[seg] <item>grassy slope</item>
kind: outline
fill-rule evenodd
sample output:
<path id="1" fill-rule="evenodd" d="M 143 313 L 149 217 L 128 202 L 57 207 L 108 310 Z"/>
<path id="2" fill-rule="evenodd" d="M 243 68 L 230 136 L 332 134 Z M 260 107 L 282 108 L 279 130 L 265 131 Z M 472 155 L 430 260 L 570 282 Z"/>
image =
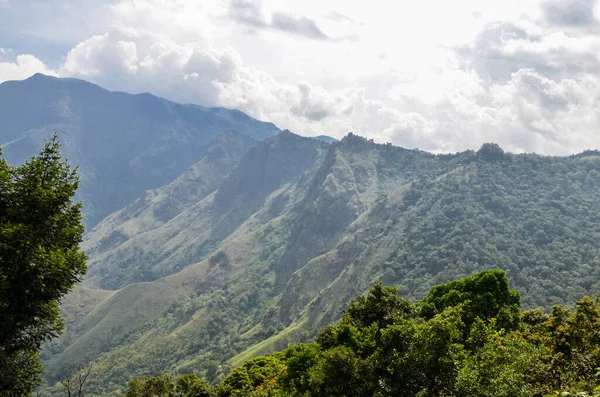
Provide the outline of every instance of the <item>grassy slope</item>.
<path id="1" fill-rule="evenodd" d="M 273 178 L 269 179 L 267 188 L 256 190 L 256 185 L 239 187 L 239 176 L 234 173 L 222 184 L 236 197 L 220 198 L 217 191 L 158 228 L 135 237 L 121 246 L 130 244 L 146 236 L 168 228 L 176 230 L 157 242 L 159 250 L 168 251 L 168 246 L 195 248 L 202 237 L 201 208 L 210 213 L 209 237 L 219 223 L 219 217 L 236 221 L 227 225 L 231 231 L 217 242 L 219 249 L 203 255 L 196 252 L 192 255 L 178 254 L 187 259 L 189 264 L 182 272 L 151 282 L 130 284 L 119 290 L 80 318 L 68 328 L 61 342 L 52 345 L 53 355 L 47 361 L 48 372 L 52 379 L 69 365 L 89 358 L 99 361 L 93 372 L 97 392 L 108 377 L 123 385 L 132 373 L 163 370 L 173 368 L 188 360 L 187 366 L 197 366 L 192 357 L 205 350 L 209 352 L 208 346 L 193 346 L 193 335 L 204 332 L 211 341 L 222 328 L 214 329 L 214 321 L 207 321 L 207 316 L 223 317 L 244 333 L 258 324 L 270 298 L 257 297 L 274 278 L 268 266 L 269 255 L 276 256 L 277 252 L 267 252 L 271 247 L 283 246 L 286 233 L 282 225 L 282 216 L 301 198 L 312 173 L 310 166 L 321 163 L 315 156 L 324 156 L 328 144 L 287 134 L 263 143 L 270 147 L 257 170 L 246 163 L 256 164 L 256 157 L 266 152 L 259 147 L 250 153 L 240 165 L 244 172 L 270 173 L 275 168 L 281 169 L 280 161 L 286 161 L 285 151 L 305 145 L 304 149 L 295 155 L 304 157 L 298 168 L 298 162 L 292 164 L 278 184 L 272 184 Z M 253 308 L 253 314 L 244 308 L 224 316 L 216 307 L 231 295 L 237 298 L 243 294 L 255 294 L 248 299 L 258 300 L 261 304 Z M 253 334 L 254 339 L 244 341 L 237 337 L 239 345 L 247 346 L 262 336 Z M 133 357 L 145 357 L 136 365 L 123 365 Z M 192 217 L 192 211 L 200 212 L 200 216 Z M 234 350 L 222 354 L 233 355 Z M 237 229 L 230 226 L 239 222 Z"/>
<path id="2" fill-rule="evenodd" d="M 245 153 L 243 160 L 241 154 L 243 145 L 237 144 L 234 150 L 223 150 L 224 145 L 219 143 L 219 158 L 210 151 L 207 157 L 171 184 L 150 194 L 160 198 L 147 201 L 146 196 L 126 209 L 126 214 L 120 213 L 110 217 L 91 232 L 85 246 L 90 254 L 90 271 L 86 285 L 111 289 L 116 289 L 133 282 L 151 281 L 176 272 L 214 252 L 223 240 L 227 238 L 254 214 L 263 208 L 267 196 L 300 177 L 302 173 L 319 161 L 315 158 L 326 149 L 327 144 L 286 133 L 260 143 Z M 264 213 L 259 225 L 276 215 L 287 204 L 289 192 L 278 195 L 279 201 L 270 207 L 270 212 Z M 168 219 L 156 220 L 156 208 L 178 207 Z M 190 186 L 200 185 L 195 194 L 189 195 Z M 110 228 L 115 222 L 114 218 L 122 218 L 115 230 Z M 199 174 L 199 178 L 188 178 L 190 172 Z M 239 160 L 243 161 L 243 165 L 234 167 Z M 115 233 L 119 236 L 115 243 Z"/>

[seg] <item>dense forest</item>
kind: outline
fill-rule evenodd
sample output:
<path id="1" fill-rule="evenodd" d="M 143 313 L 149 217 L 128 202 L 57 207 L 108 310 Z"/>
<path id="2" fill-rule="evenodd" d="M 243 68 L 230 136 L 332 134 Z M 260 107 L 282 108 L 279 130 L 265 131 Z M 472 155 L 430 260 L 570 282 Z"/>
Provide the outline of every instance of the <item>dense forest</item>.
<path id="1" fill-rule="evenodd" d="M 520 293 L 509 288 L 509 281 L 503 271 L 483 271 L 466 278 L 435 286 L 421 301 L 414 303 L 400 296 L 397 288 L 375 284 L 368 293 L 351 301 L 339 322 L 322 329 L 315 342 L 295 344 L 280 352 L 251 359 L 234 370 L 213 387 L 192 373 L 175 378 L 165 374 L 138 377 L 131 381 L 125 397 L 165 396 L 206 397 L 262 396 L 472 396 L 519 397 L 559 395 L 591 396 L 600 394 L 600 311 L 597 300 L 585 297 L 577 301 L 572 310 L 556 305 L 549 313 L 539 310 L 520 310 Z"/>

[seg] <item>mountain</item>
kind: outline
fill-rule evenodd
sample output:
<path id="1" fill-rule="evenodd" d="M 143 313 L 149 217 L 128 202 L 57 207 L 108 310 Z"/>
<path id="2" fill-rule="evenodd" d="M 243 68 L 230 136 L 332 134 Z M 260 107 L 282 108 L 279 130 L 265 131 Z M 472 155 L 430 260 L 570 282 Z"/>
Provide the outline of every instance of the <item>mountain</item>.
<path id="1" fill-rule="evenodd" d="M 160 221 L 129 209 L 130 218 L 112 215 L 87 237 L 90 250 L 90 280 L 66 298 L 62 309 L 66 319 L 66 335 L 48 345 L 43 355 L 50 385 L 69 365 L 94 360 L 90 384 L 91 395 L 110 395 L 123 387 L 135 375 L 159 372 L 183 373 L 196 372 L 212 381 L 253 356 L 285 348 L 289 342 L 313 338 L 322 327 L 338 319 L 350 299 L 366 291 L 377 280 L 400 286 L 402 294 L 412 299 L 422 299 L 432 286 L 494 267 L 505 270 L 513 286 L 519 290 L 526 308 L 573 302 L 583 296 L 600 292 L 600 255 L 597 248 L 600 235 L 600 155 L 592 151 L 568 158 L 505 153 L 495 144 L 486 144 L 478 151 L 441 155 L 377 144 L 353 134 L 330 144 L 284 132 L 251 147 L 211 194 L 201 194 L 181 207 L 181 213 Z M 112 227 L 129 232 L 112 241 L 108 232 Z M 118 225 L 151 225 L 142 233 Z"/>
<path id="2" fill-rule="evenodd" d="M 213 145 L 205 157 L 172 183 L 164 187 L 148 193 L 121 211 L 107 218 L 90 232 L 84 246 L 90 256 L 88 277 L 84 285 L 110 289 L 117 289 L 133 282 L 154 280 L 173 273 L 199 261 L 215 251 L 223 241 L 235 233 L 248 233 L 278 215 L 285 207 L 296 186 L 291 184 L 319 162 L 318 157 L 324 155 L 327 144 L 307 139 L 284 131 L 278 135 L 261 142 L 246 152 L 243 158 L 239 139 L 228 142 L 236 144 L 235 153 L 220 142 L 216 154 Z M 160 215 L 161 219 L 157 219 L 156 207 L 174 209 L 174 202 L 179 204 L 176 211 L 171 212 L 170 216 Z M 306 183 L 307 177 L 303 177 L 296 183 Z M 195 195 L 188 194 L 190 189 L 197 190 Z M 265 201 L 275 193 L 271 201 Z"/>
<path id="3" fill-rule="evenodd" d="M 274 276 L 265 257 L 267 250 L 279 245 L 282 218 L 303 196 L 328 151 L 328 144 L 285 132 L 259 143 L 248 151 L 215 191 L 156 229 L 150 230 L 112 248 L 114 255 L 106 255 L 117 262 L 137 253 L 150 253 L 137 263 L 148 273 L 148 269 L 174 269 L 170 267 L 184 260 L 188 267 L 175 274 L 149 282 L 133 282 L 139 270 L 135 267 L 132 274 L 114 278 L 107 276 L 113 269 L 119 272 L 130 269 L 120 267 L 120 262 L 108 263 L 107 275 L 98 272 L 95 283 L 101 285 L 124 279 L 130 283 L 115 291 L 95 292 L 94 296 L 104 299 L 90 299 L 90 289 L 79 288 L 66 298 L 63 307 L 67 330 L 64 337 L 47 346 L 44 356 L 50 377 L 59 374 L 71 363 L 104 357 L 95 367 L 105 375 L 92 381 L 100 385 L 109 377 L 115 376 L 116 387 L 126 381 L 130 374 L 145 370 L 151 361 L 141 360 L 128 369 L 121 365 L 131 365 L 126 357 L 151 354 L 158 360 L 150 367 L 170 365 L 186 355 L 190 358 L 197 355 L 211 356 L 220 363 L 250 343 L 261 341 L 276 330 L 262 331 L 256 327 L 269 304 Z M 220 349 L 214 351 L 198 338 L 211 339 L 239 321 L 231 332 L 236 334 L 250 331 L 244 341 L 222 340 Z M 185 348 L 172 346 L 174 341 L 183 341 Z M 185 309 L 178 309 L 181 304 L 190 306 Z"/>
<path id="4" fill-rule="evenodd" d="M 337 139 L 326 135 L 321 135 L 314 137 L 314 139 L 322 141 L 329 143 L 333 143 L 333 142 L 337 141 Z"/>
<path id="5" fill-rule="evenodd" d="M 37 74 L 23 81 L 10 81 L 0 84 L 0 119 L 2 123 L 0 142 L 5 157 L 10 163 L 19 164 L 37 152 L 43 139 L 47 139 L 55 132 L 59 133 L 63 152 L 70 161 L 80 167 L 81 185 L 78 196 L 84 203 L 84 219 L 86 226 L 91 227 L 110 214 L 121 209 L 146 191 L 169 183 L 198 160 L 219 132 L 236 131 L 259 141 L 280 131 L 272 124 L 258 121 L 238 111 L 219 108 L 208 108 L 192 105 L 181 105 L 147 94 L 132 95 L 120 92 L 111 92 L 85 81 L 73 79 L 63 79 Z"/>
<path id="6" fill-rule="evenodd" d="M 248 149 L 255 145 L 256 141 L 249 137 L 232 132 L 224 132 L 219 135 L 196 163 L 168 185 L 145 192 L 142 196 L 122 209 L 110 215 L 87 234 L 83 248 L 89 256 L 86 285 L 98 285 L 113 288 L 135 281 L 146 281 L 158 278 L 155 273 L 141 268 L 152 263 L 157 257 L 148 249 L 143 249 L 145 257 L 139 259 L 139 264 L 124 252 L 127 246 L 137 246 L 131 242 L 147 238 L 153 245 L 157 240 L 148 239 L 150 235 L 160 235 L 161 227 L 215 191 L 224 178 L 236 167 Z M 172 266 L 170 262 L 161 268 L 156 266 L 158 274 L 165 275 Z M 104 280 L 102 274 L 109 274 L 110 280 Z M 134 274 L 134 268 L 139 272 Z"/>

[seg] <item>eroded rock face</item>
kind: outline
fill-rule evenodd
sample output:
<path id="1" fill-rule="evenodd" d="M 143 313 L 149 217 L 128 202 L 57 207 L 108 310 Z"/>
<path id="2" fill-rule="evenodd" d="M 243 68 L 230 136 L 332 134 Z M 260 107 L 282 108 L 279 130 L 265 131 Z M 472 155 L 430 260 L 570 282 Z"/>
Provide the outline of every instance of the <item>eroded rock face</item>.
<path id="1" fill-rule="evenodd" d="M 327 148 L 326 143 L 284 132 L 257 144 L 243 135 L 229 133 L 224 137 L 218 137 L 202 159 L 169 185 L 148 192 L 124 209 L 108 217 L 89 233 L 84 246 L 90 257 L 88 275 L 84 285 L 109 289 L 117 289 L 134 282 L 151 281 L 172 274 L 204 259 L 218 248 L 221 243 L 252 217 L 256 227 L 280 215 L 290 202 L 289 187 L 301 181 L 304 173 L 318 165 Z"/>

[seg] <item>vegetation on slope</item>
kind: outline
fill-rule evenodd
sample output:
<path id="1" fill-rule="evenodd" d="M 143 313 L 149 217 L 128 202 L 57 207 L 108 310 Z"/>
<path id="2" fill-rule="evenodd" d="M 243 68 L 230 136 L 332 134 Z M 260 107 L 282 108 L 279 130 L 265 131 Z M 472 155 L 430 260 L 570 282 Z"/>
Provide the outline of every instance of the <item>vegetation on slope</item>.
<path id="1" fill-rule="evenodd" d="M 257 147 L 248 154 L 240 166 L 239 174 L 256 172 L 265 175 L 288 168 L 288 176 L 276 186 L 271 179 L 266 189 L 247 191 L 256 188 L 258 184 L 238 186 L 241 175 L 233 174 L 225 182 L 237 197 L 227 205 L 222 205 L 222 212 L 196 212 L 208 201 L 204 201 L 167 224 L 183 224 L 192 226 L 189 230 L 181 229 L 181 239 L 197 251 L 197 245 L 189 244 L 211 235 L 196 234 L 203 226 L 197 222 L 205 215 L 209 225 L 217 225 L 220 217 L 226 220 L 224 227 L 232 227 L 231 219 L 242 223 L 214 254 L 204 259 L 200 256 L 197 262 L 179 273 L 153 282 L 128 285 L 102 301 L 89 302 L 95 307 L 80 311 L 85 315 L 74 318 L 65 313 L 69 326 L 65 335 L 61 340 L 49 345 L 44 354 L 51 383 L 55 382 L 73 365 L 89 361 L 98 361 L 90 376 L 90 388 L 99 393 L 111 381 L 115 391 L 135 375 L 180 367 L 182 371 L 193 369 L 216 375 L 217 368 L 230 357 L 274 334 L 282 328 L 257 326 L 270 306 L 274 287 L 274 278 L 265 251 L 282 246 L 287 232 L 281 228 L 280 216 L 299 199 L 298 194 L 310 180 L 312 169 L 305 170 L 295 162 L 284 164 L 288 159 L 302 156 L 307 167 L 321 163 L 313 158 L 324 155 L 328 144 L 290 134 L 282 134 L 261 144 L 269 149 Z M 161 250 L 163 246 L 157 243 L 152 249 Z M 253 201 L 254 211 L 245 205 Z M 214 194 L 208 199 L 212 206 Z M 247 165 L 255 162 L 259 164 L 253 167 Z M 77 302 L 70 301 L 72 307 Z"/>
<path id="2" fill-rule="evenodd" d="M 600 157 L 592 153 L 564 158 L 508 154 L 495 145 L 452 155 L 436 155 L 377 144 L 353 135 L 317 149 L 311 165 L 289 154 L 297 147 L 310 147 L 318 142 L 289 134 L 267 142 L 268 147 L 257 149 L 222 183 L 228 186 L 219 194 L 213 193 L 172 220 L 159 232 L 148 233 L 145 244 L 135 238 L 125 244 L 127 251 L 115 251 L 115 258 L 141 254 L 139 262 L 159 270 L 176 264 L 185 270 L 163 279 L 126 286 L 69 321 L 70 326 L 63 340 L 52 345 L 46 355 L 51 383 L 68 365 L 86 361 L 96 361 L 89 383 L 95 392 L 111 396 L 132 377 L 152 372 L 197 373 L 212 382 L 231 367 L 252 356 L 283 349 L 290 342 L 315 338 L 322 328 L 340 318 L 341 310 L 353 297 L 366 291 L 376 280 L 399 285 L 403 294 L 418 301 L 435 285 L 489 268 L 502 268 L 521 294 L 526 309 L 571 303 L 583 295 L 593 295 L 599 291 L 597 245 L 600 228 L 597 203 L 600 198 Z M 276 175 L 280 167 L 282 176 L 276 185 L 265 184 L 261 175 Z M 301 171 L 289 173 L 290 167 Z"/>
<path id="3" fill-rule="evenodd" d="M 172 182 L 165 186 L 145 192 L 142 196 L 124 208 L 110 215 L 87 234 L 83 247 L 90 257 L 85 285 L 114 289 L 138 281 L 150 281 L 170 273 L 169 266 L 162 266 L 160 271 L 155 274 L 147 266 L 150 261 L 146 259 L 139 262 L 124 255 L 115 253 L 123 243 L 143 234 L 160 228 L 192 206 L 201 201 L 216 190 L 230 172 L 237 166 L 244 155 L 257 142 L 249 137 L 234 132 L 226 131 L 219 134 L 197 162 Z"/>
<path id="4" fill-rule="evenodd" d="M 310 317 L 314 332 L 334 319 L 348 300 L 378 279 L 388 284 L 398 284 L 406 295 L 419 300 L 435 284 L 462 277 L 486 268 L 497 267 L 505 270 L 517 289 L 522 292 L 524 305 L 529 308 L 544 307 L 571 302 L 584 295 L 593 295 L 600 290 L 600 258 L 597 243 L 600 233 L 600 211 L 596 204 L 600 198 L 600 156 L 559 158 L 501 153 L 500 157 L 485 157 L 485 145 L 482 151 L 461 153 L 456 156 L 438 156 L 437 161 L 458 161 L 453 168 L 442 174 L 428 174 L 425 168 L 411 183 L 380 199 L 344 230 L 334 250 L 311 260 L 292 277 L 282 296 L 281 308 L 291 307 L 293 317 L 304 313 Z"/>
<path id="5" fill-rule="evenodd" d="M 246 234 L 277 217 L 294 200 L 296 185 L 306 184 L 327 149 L 327 143 L 300 137 L 285 131 L 278 135 L 251 147 L 236 164 L 231 164 L 231 171 L 220 170 L 209 177 L 173 182 L 179 188 L 174 190 L 172 184 L 159 189 L 159 194 L 165 198 L 157 202 L 159 207 L 175 202 L 184 202 L 177 216 L 171 216 L 163 222 L 155 221 L 155 205 L 140 214 L 120 220 L 109 218 L 92 231 L 85 245 L 90 249 L 92 278 L 86 281 L 86 285 L 108 289 L 117 289 L 134 282 L 151 281 L 172 274 L 217 252 L 220 245 L 241 227 Z M 229 152 L 220 151 L 210 158 L 212 165 L 219 161 L 229 164 Z M 137 231 L 127 231 L 133 223 L 154 226 Z M 188 189 L 195 189 L 203 193 L 195 199 L 187 194 Z M 110 224 L 114 224 L 118 239 L 110 231 Z M 210 171 L 202 159 L 205 171 Z M 237 135 L 234 140 L 244 139 Z M 192 185 L 196 187 L 183 188 Z"/>
<path id="6" fill-rule="evenodd" d="M 600 394 L 600 380 L 597 373 L 600 362 L 600 308 L 595 301 L 587 297 L 580 299 L 572 311 L 556 305 L 549 314 L 539 310 L 520 311 L 519 293 L 509 288 L 508 279 L 503 271 L 482 271 L 469 277 L 434 287 L 421 302 L 413 303 L 398 295 L 398 289 L 376 283 L 368 293 L 351 301 L 340 321 L 322 330 L 315 342 L 291 345 L 282 352 L 254 358 L 235 369 L 213 388 L 193 374 L 184 375 L 176 383 L 167 375 L 139 377 L 131 381 L 126 396 L 242 397 L 329 396 L 359 397 L 382 396 L 446 396 L 477 397 L 481 396 L 510 397 L 589 395 Z"/>

